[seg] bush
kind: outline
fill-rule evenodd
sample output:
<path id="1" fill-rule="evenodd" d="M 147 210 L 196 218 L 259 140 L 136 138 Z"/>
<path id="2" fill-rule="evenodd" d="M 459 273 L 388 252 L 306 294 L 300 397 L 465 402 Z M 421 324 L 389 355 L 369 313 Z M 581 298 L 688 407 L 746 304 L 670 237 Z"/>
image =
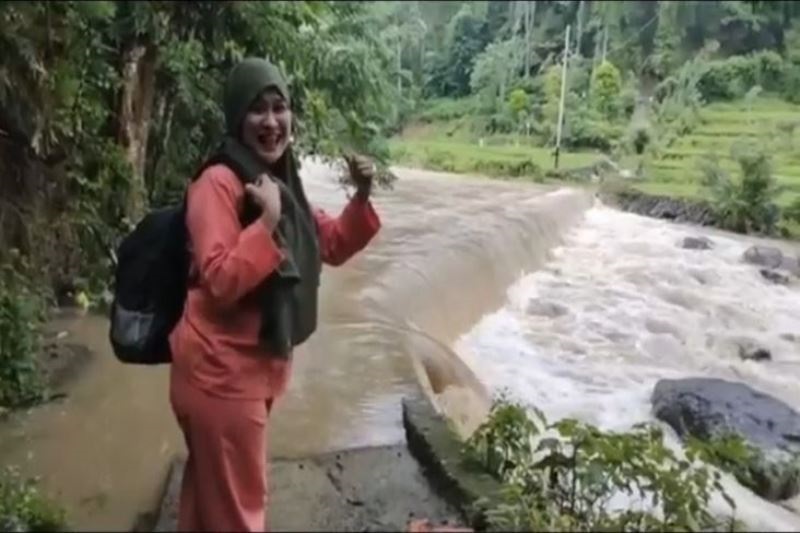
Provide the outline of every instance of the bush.
<path id="1" fill-rule="evenodd" d="M 45 384 L 41 374 L 37 358 L 40 345 L 40 328 L 44 319 L 47 301 L 44 295 L 23 275 L 19 273 L 19 266 L 12 264 L 0 265 L 0 407 L 18 407 L 28 405 L 41 400 L 45 392 Z"/>
<path id="2" fill-rule="evenodd" d="M 571 125 L 569 135 L 564 138 L 564 145 L 571 149 L 597 149 L 606 152 L 610 152 L 617 144 L 622 137 L 623 133 L 622 127 L 604 121 L 591 119 L 586 121 L 577 121 Z"/>
<path id="3" fill-rule="evenodd" d="M 783 215 L 786 220 L 796 223 L 800 224 L 800 197 L 796 197 L 789 206 L 784 209 Z"/>
<path id="4" fill-rule="evenodd" d="M 19 474 L 15 469 L 7 468 L 0 474 L 0 531 L 28 531 L 39 532 L 62 531 L 66 530 L 65 517 L 63 510 L 46 500 L 40 495 L 33 482 L 21 479 Z"/>
<path id="5" fill-rule="evenodd" d="M 787 101 L 796 104 L 800 104 L 800 63 L 796 63 L 792 62 L 787 65 L 785 72 L 782 94 Z"/>
<path id="6" fill-rule="evenodd" d="M 740 179 L 732 179 L 714 160 L 708 160 L 703 164 L 704 184 L 711 187 L 712 195 L 712 205 L 719 223 L 723 228 L 742 233 L 775 234 L 780 217 L 780 210 L 775 201 L 780 191 L 772 175 L 771 162 L 766 153 L 758 148 L 734 145 L 732 149 L 732 156 L 737 162 L 740 168 Z"/>
<path id="7" fill-rule="evenodd" d="M 495 113 L 489 116 L 485 124 L 485 131 L 489 134 L 496 134 L 511 133 L 515 131 L 515 127 L 516 125 L 512 117 L 507 113 Z"/>
<path id="8" fill-rule="evenodd" d="M 490 176 L 519 178 L 520 177 L 529 177 L 536 181 L 541 181 L 543 177 L 542 168 L 531 159 L 524 159 L 516 161 L 489 160 L 477 160 L 471 165 L 473 170 Z"/>
<path id="9" fill-rule="evenodd" d="M 620 112 L 621 106 L 622 79 L 619 70 L 612 63 L 605 61 L 596 69 L 593 75 L 592 90 L 592 99 L 594 108 L 607 120 L 612 120 L 616 118 Z"/>
<path id="10" fill-rule="evenodd" d="M 475 104 L 474 100 L 468 98 L 458 99 L 441 98 L 427 101 L 424 103 L 423 108 L 418 117 L 421 122 L 426 123 L 438 122 L 456 120 L 472 114 L 475 109 Z"/>
<path id="11" fill-rule="evenodd" d="M 490 527 L 497 530 L 562 531 L 652 531 L 675 530 L 686 531 L 719 530 L 737 525 L 732 518 L 722 521 L 709 512 L 709 502 L 714 491 L 718 491 L 734 510 L 735 504 L 722 487 L 719 473 L 697 463 L 697 452 L 687 448 L 686 459 L 679 459 L 664 443 L 661 428 L 643 423 L 624 433 L 607 433 L 587 424 L 569 418 L 549 425 L 542 413 L 534 410 L 533 417 L 520 405 L 500 400 L 493 407 L 488 421 L 479 428 L 466 444 L 465 455 L 467 461 L 487 471 L 504 484 L 500 503 L 486 512 Z M 623 493 L 636 502 L 623 508 L 612 508 L 612 498 Z"/>
<path id="12" fill-rule="evenodd" d="M 642 155 L 650 144 L 654 135 L 648 123 L 640 123 L 631 129 L 630 136 L 630 144 L 634 151 L 638 155 Z"/>
<path id="13" fill-rule="evenodd" d="M 785 69 L 783 60 L 777 52 L 767 51 L 762 51 L 743 56 L 733 56 L 723 60 L 712 61 L 707 64 L 704 72 L 699 81 L 698 87 L 704 99 L 708 101 L 719 100 L 730 100 L 743 97 L 751 87 L 759 85 L 768 91 L 779 91 L 783 90 L 784 73 Z"/>
<path id="14" fill-rule="evenodd" d="M 596 149 L 608 152 L 617 144 L 624 134 L 624 129 L 620 126 L 603 119 L 599 114 L 584 104 L 576 103 L 565 122 L 562 142 L 564 146 L 573 149 Z"/>

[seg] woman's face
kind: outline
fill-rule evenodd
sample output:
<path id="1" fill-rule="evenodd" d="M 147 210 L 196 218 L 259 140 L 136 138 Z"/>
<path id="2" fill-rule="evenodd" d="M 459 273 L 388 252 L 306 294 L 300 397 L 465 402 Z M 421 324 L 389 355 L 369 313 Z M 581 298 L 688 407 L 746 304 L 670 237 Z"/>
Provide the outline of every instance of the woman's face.
<path id="1" fill-rule="evenodd" d="M 253 149 L 257 155 L 268 164 L 273 164 L 282 156 L 288 146 L 291 133 L 292 112 L 284 98 L 275 89 L 266 89 L 253 103 L 248 110 L 243 120 L 242 127 L 242 139 L 243 143 Z"/>

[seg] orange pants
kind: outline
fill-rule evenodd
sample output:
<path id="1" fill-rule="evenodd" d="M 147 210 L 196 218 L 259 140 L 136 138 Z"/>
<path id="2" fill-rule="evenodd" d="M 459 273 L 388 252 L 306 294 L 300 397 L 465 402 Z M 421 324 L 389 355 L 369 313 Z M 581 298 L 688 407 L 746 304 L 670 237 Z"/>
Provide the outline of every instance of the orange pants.
<path id="1" fill-rule="evenodd" d="M 251 531 L 264 531 L 266 526 L 266 427 L 271 401 L 255 400 L 233 400 L 214 397 L 172 372 L 170 383 L 170 401 L 186 442 L 188 454 L 181 487 L 178 521 L 178 531 L 246 532 Z"/>

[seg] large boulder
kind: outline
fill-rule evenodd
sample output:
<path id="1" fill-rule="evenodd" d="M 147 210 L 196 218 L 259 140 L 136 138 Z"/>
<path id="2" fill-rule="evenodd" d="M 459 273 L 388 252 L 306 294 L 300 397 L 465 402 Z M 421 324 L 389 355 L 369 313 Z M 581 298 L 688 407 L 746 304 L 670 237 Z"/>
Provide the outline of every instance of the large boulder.
<path id="1" fill-rule="evenodd" d="M 772 501 L 788 499 L 800 493 L 800 469 L 797 462 L 797 455 L 800 451 L 800 414 L 780 400 L 753 389 L 745 384 L 710 378 L 690 378 L 674 380 L 662 380 L 657 383 L 651 399 L 654 415 L 671 426 L 681 438 L 693 437 L 706 440 L 733 433 L 737 434 L 757 450 L 758 454 L 748 466 L 749 479 L 737 476 L 757 494 Z"/>
<path id="2" fill-rule="evenodd" d="M 747 263 L 768 269 L 777 270 L 782 270 L 795 275 L 800 275 L 800 266 L 797 258 L 785 255 L 778 247 L 755 245 L 747 249 L 744 253 L 742 259 Z"/>

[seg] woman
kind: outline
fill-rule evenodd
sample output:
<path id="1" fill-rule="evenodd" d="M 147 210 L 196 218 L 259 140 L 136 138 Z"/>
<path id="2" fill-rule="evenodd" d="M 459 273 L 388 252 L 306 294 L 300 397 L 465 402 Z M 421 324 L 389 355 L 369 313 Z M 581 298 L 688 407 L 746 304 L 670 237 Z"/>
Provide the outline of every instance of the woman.
<path id="1" fill-rule="evenodd" d="M 267 418 L 273 401 L 284 392 L 290 370 L 291 350 L 315 331 L 317 316 L 317 293 L 322 262 L 338 266 L 365 247 L 380 227 L 379 220 L 369 201 L 373 177 L 371 163 L 355 157 L 347 162 L 358 190 L 337 219 L 309 207 L 298 175 L 291 147 L 292 115 L 287 84 L 276 67 L 261 59 L 246 59 L 233 69 L 225 85 L 224 106 L 227 135 L 217 152 L 203 166 L 188 190 L 186 222 L 192 249 L 189 291 L 183 316 L 170 337 L 172 352 L 170 399 L 189 451 L 181 489 L 178 525 L 180 530 L 253 531 L 265 528 Z"/>

